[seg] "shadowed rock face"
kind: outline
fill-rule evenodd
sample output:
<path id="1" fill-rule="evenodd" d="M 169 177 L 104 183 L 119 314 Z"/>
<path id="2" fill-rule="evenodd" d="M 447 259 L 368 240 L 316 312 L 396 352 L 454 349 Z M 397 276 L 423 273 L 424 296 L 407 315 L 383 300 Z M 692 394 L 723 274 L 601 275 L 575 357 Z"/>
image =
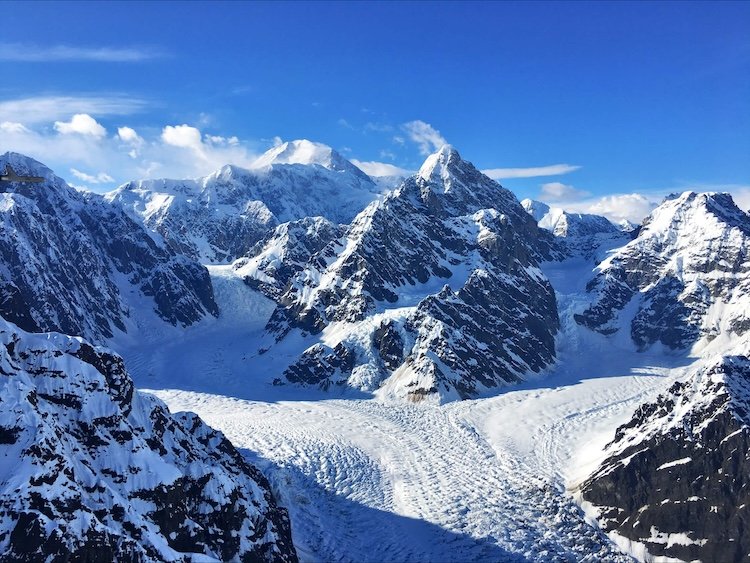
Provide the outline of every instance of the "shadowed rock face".
<path id="1" fill-rule="evenodd" d="M 612 334 L 629 322 L 632 339 L 641 350 L 658 342 L 672 349 L 686 348 L 700 339 L 710 340 L 722 333 L 744 334 L 750 327 L 750 216 L 738 209 L 728 194 L 699 194 L 688 192 L 668 199 L 647 218 L 635 239 L 617 251 L 599 266 L 599 272 L 586 288 L 593 296 L 593 303 L 575 319 L 578 323 L 604 334 Z M 631 305 L 633 318 L 622 318 L 623 310 Z"/>
<path id="2" fill-rule="evenodd" d="M 629 422 L 618 429 L 614 440 L 608 447 L 610 455 L 582 487 L 582 497 L 600 510 L 600 523 L 604 529 L 644 544 L 650 553 L 687 560 L 718 561 L 745 561 L 750 550 L 750 429 L 750 361 L 747 356 L 728 356 L 713 364 L 701 369 L 685 382 L 676 383 L 654 402 L 642 405 Z"/>
<path id="3" fill-rule="evenodd" d="M 189 325 L 209 315 L 218 314 L 208 273 L 204 267 L 162 246 L 120 209 L 97 195 L 78 193 L 45 167 L 29 158 L 10 153 L 0 156 L 0 169 L 8 163 L 24 174 L 34 173 L 46 179 L 40 184 L 3 183 L 0 197 L 0 314 L 29 331 L 55 330 L 100 341 L 112 336 L 116 330 L 126 331 L 126 320 L 131 314 L 131 303 L 145 300 L 164 321 L 174 325 Z"/>
<path id="4" fill-rule="evenodd" d="M 211 429 L 192 413 L 171 414 L 157 398 L 136 392 L 119 356 L 61 334 L 27 334 L 0 318 L 0 457 L 5 460 L 0 469 L 0 561 L 133 561 L 190 560 L 189 554 L 204 554 L 219 560 L 296 562 L 286 511 L 277 506 L 266 480 L 256 468 L 248 464 L 223 435 Z"/>
<path id="5" fill-rule="evenodd" d="M 372 390 L 393 374 L 400 395 L 416 401 L 430 395 L 442 400 L 472 397 L 483 390 L 516 381 L 528 370 L 539 371 L 554 359 L 554 336 L 559 327 L 554 292 L 536 265 L 557 251 L 551 234 L 540 231 L 512 194 L 477 170 L 449 146 L 427 159 L 419 174 L 406 180 L 399 188 L 358 215 L 345 233 L 311 256 L 304 269 L 291 278 L 267 327 L 280 341 L 294 328 L 316 335 L 332 322 L 362 323 L 380 312 L 407 307 L 402 316 L 375 321 L 356 345 L 345 341 L 338 344 L 349 349 L 346 363 L 341 362 L 342 351 L 320 345 L 311 348 L 284 374 L 290 382 L 329 386 L 331 382 Z M 321 383 L 319 365 L 336 365 L 335 378 Z M 365 371 L 367 376 L 349 376 Z"/>

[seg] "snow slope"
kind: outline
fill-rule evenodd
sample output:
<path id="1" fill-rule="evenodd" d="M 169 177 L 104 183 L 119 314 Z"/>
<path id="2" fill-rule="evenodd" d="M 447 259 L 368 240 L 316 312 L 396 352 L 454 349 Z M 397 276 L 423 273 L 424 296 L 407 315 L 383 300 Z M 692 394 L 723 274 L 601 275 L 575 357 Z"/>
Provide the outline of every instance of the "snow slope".
<path id="1" fill-rule="evenodd" d="M 750 346 L 747 342 L 737 346 L 737 351 L 745 355 L 729 355 L 701 362 L 685 381 L 675 383 L 654 401 L 642 405 L 628 422 L 617 429 L 614 440 L 607 446 L 607 457 L 581 487 L 583 498 L 594 505 L 602 526 L 621 544 L 630 545 L 656 556 L 705 561 L 744 561 L 750 552 L 750 540 L 747 533 L 750 508 L 750 360 L 747 356 Z"/>
<path id="2" fill-rule="evenodd" d="M 524 198 L 520 203 L 524 208 L 537 222 L 540 227 L 553 233 L 568 254 L 579 255 L 589 258 L 596 258 L 602 248 L 609 248 L 626 244 L 632 238 L 630 234 L 631 228 L 625 225 L 621 226 L 616 225 L 603 216 L 588 214 L 573 213 L 557 207 L 552 207 L 542 202 Z"/>
<path id="3" fill-rule="evenodd" d="M 699 350 L 715 339 L 734 339 L 750 330 L 750 216 L 737 207 L 729 194 L 685 192 L 668 198 L 646 218 L 636 238 L 618 250 L 601 263 L 587 287 L 591 301 L 590 306 L 577 317 L 578 322 L 604 334 L 610 334 L 624 328 L 642 350 L 657 343 L 676 350 L 694 347 Z M 635 313 L 627 325 L 622 324 L 623 312 L 631 308 Z"/>
<path id="4" fill-rule="evenodd" d="M 552 236 L 539 230 L 512 193 L 484 175 L 448 145 L 426 159 L 418 174 L 404 181 L 400 187 L 358 214 L 346 232 L 311 255 L 305 267 L 289 279 L 267 328 L 276 339 L 263 347 L 270 353 L 288 339 L 307 338 L 307 349 L 283 374 L 287 382 L 324 388 L 348 386 L 368 392 L 379 389 L 382 394 L 412 401 L 446 401 L 476 396 L 493 388 L 518 382 L 529 373 L 537 373 L 554 360 L 554 337 L 558 325 L 553 290 L 537 267 L 540 260 L 549 254 Z"/>

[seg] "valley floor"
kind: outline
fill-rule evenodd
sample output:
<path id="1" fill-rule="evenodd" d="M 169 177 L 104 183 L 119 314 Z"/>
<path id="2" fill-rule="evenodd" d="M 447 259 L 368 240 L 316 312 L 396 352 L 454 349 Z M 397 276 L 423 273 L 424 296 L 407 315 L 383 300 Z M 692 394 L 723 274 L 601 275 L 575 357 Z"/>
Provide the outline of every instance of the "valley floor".
<path id="1" fill-rule="evenodd" d="M 330 394 L 268 383 L 276 361 L 253 356 L 263 323 L 232 317 L 233 311 L 253 309 L 261 319 L 270 306 L 220 266 L 212 268 L 218 300 L 225 313 L 221 322 L 186 332 L 181 340 L 152 340 L 148 346 L 123 346 L 121 351 L 139 387 L 161 397 L 173 411 L 190 410 L 221 431 L 263 469 L 290 512 L 295 542 L 303 561 L 383 561 L 626 560 L 597 528 L 586 521 L 571 492 L 601 459 L 603 446 L 613 437 L 615 428 L 628 419 L 636 407 L 684 375 L 688 359 L 633 351 L 629 343 L 584 333 L 571 319 L 579 303 L 586 264 L 573 262 L 546 269 L 556 288 L 561 311 L 560 362 L 549 373 L 490 397 L 438 406 L 391 403 L 351 393 L 336 399 Z"/>

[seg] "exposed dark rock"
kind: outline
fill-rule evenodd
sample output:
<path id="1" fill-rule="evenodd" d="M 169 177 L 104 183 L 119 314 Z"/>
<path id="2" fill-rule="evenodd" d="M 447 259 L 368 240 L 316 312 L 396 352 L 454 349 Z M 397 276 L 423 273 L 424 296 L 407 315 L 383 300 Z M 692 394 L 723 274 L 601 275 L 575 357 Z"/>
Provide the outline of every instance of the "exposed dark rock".
<path id="1" fill-rule="evenodd" d="M 599 521 L 603 528 L 645 545 L 651 555 L 674 557 L 682 560 L 723 561 L 745 561 L 750 550 L 750 432 L 750 360 L 745 356 L 728 356 L 699 370 L 684 382 L 677 382 L 654 402 L 641 405 L 628 423 L 618 428 L 614 441 L 608 445 L 609 456 L 582 486 L 582 497 L 600 510 Z"/>
<path id="2" fill-rule="evenodd" d="M 723 332 L 745 333 L 750 327 L 749 307 L 735 306 L 722 315 L 710 315 L 710 308 L 729 303 L 742 303 L 750 293 L 750 217 L 736 207 L 729 194 L 699 194 L 688 192 L 669 198 L 646 219 L 636 238 L 618 250 L 600 266 L 598 274 L 587 284 L 587 290 L 593 294 L 592 304 L 574 319 L 581 324 L 603 334 L 612 334 L 629 322 L 632 339 L 641 350 L 658 342 L 672 349 L 684 349 L 703 338 L 709 340 Z M 622 318 L 627 310 L 634 316 Z"/>
<path id="3" fill-rule="evenodd" d="M 485 389 L 517 381 L 528 371 L 538 371 L 554 360 L 554 335 L 559 330 L 554 291 L 537 266 L 540 260 L 560 255 L 552 235 L 540 230 L 511 193 L 480 172 L 448 146 L 428 159 L 419 174 L 404 181 L 399 188 L 358 215 L 343 237 L 334 239 L 317 252 L 290 279 L 266 328 L 281 341 L 293 328 L 315 335 L 333 322 L 359 323 L 382 310 L 405 308 L 405 317 L 388 317 L 370 328 L 373 334 L 339 342 L 357 359 L 353 364 L 338 365 L 341 352 L 334 355 L 319 346 L 310 348 L 286 373 L 290 380 L 326 386 L 347 378 L 341 367 L 358 372 L 347 383 L 371 391 L 392 375 L 397 376 L 400 392 L 415 398 L 438 393 L 440 400 L 471 397 Z"/>
<path id="4" fill-rule="evenodd" d="M 233 263 L 233 269 L 242 276 L 248 285 L 274 300 L 280 300 L 293 277 L 304 269 L 311 257 L 319 253 L 331 242 L 341 237 L 345 231 L 344 227 L 333 223 L 322 217 L 310 217 L 282 224 L 267 234 L 247 252 L 246 256 Z M 318 260 L 324 257 L 319 255 Z"/>
<path id="5" fill-rule="evenodd" d="M 135 392 L 121 359 L 110 352 L 60 334 L 26 334 L 0 318 L 0 458 L 13 461 L 0 467 L 0 561 L 190 561 L 195 553 L 221 560 L 296 562 L 287 513 L 277 505 L 265 477 L 239 454 L 224 436 L 208 427 L 193 413 L 171 414 L 157 398 Z"/>
<path id="6" fill-rule="evenodd" d="M 176 325 L 189 325 L 209 315 L 218 314 L 208 273 L 204 267 L 181 256 L 156 242 L 146 230 L 131 219 L 118 206 L 106 202 L 100 195 L 77 192 L 45 167 L 29 158 L 11 153 L 0 156 L 0 169 L 10 162 L 18 173 L 41 175 L 45 178 L 43 183 L 30 185 L 7 182 L 0 196 L 0 255 L 3 265 L 0 275 L 0 315 L 28 331 L 54 330 L 99 341 L 112 337 L 116 331 L 123 331 L 135 305 L 130 296 L 131 292 L 152 298 L 154 312 L 166 322 Z"/>

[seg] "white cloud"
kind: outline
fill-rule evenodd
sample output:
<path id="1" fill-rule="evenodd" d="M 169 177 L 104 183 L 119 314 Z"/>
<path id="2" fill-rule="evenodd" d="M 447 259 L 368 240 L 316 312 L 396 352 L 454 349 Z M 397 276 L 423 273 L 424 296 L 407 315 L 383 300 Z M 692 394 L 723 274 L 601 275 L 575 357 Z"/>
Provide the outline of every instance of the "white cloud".
<path id="1" fill-rule="evenodd" d="M 637 193 L 617 194 L 604 196 L 599 198 L 586 200 L 574 203 L 566 203 L 563 207 L 567 210 L 572 212 L 602 215 L 616 222 L 626 220 L 639 223 L 658 205 L 662 198 L 654 195 L 646 195 Z"/>
<path id="2" fill-rule="evenodd" d="M 117 131 L 118 138 L 122 141 L 130 145 L 137 146 L 141 146 L 144 141 L 133 128 L 125 126 L 123 127 L 119 127 Z"/>
<path id="3" fill-rule="evenodd" d="M 342 118 L 339 118 L 337 122 L 339 126 L 349 129 L 353 130 L 356 128 L 350 124 L 346 119 Z"/>
<path id="4" fill-rule="evenodd" d="M 143 146 L 145 142 L 143 138 L 139 136 L 137 132 L 131 127 L 124 126 L 118 128 L 117 138 L 131 148 L 129 149 L 128 154 L 132 159 L 136 159 L 140 154 Z"/>
<path id="5" fill-rule="evenodd" d="M 132 128 L 125 125 L 118 127 L 116 135 L 99 137 L 86 134 L 59 134 L 46 124 L 34 128 L 10 126 L 5 126 L 0 134 L 3 150 L 10 150 L 28 155 L 44 163 L 64 177 L 69 176 L 74 183 L 87 184 L 93 187 L 97 184 L 111 181 L 122 182 L 135 179 L 167 177 L 176 178 L 195 177 L 209 174 L 227 163 L 248 167 L 258 156 L 236 137 L 220 137 L 225 140 L 219 143 L 216 138 L 210 140 L 200 130 L 188 125 L 168 126 L 152 136 L 142 136 Z M 74 128 L 82 122 L 72 120 Z M 107 172 L 90 174 L 91 170 Z M 73 167 L 78 174 L 69 171 Z"/>
<path id="6" fill-rule="evenodd" d="M 733 198 L 738 207 L 747 212 L 750 212 L 750 186 L 745 187 L 743 186 L 739 186 L 730 190 Z"/>
<path id="7" fill-rule="evenodd" d="M 171 126 L 169 125 L 164 127 L 161 136 L 162 141 L 166 144 L 177 147 L 192 149 L 200 153 L 202 149 L 203 145 L 201 138 L 201 132 L 197 128 L 184 124 L 183 125 Z"/>
<path id="8" fill-rule="evenodd" d="M 239 138 L 235 136 L 227 137 L 220 136 L 216 135 L 210 135 L 206 134 L 204 137 L 205 142 L 215 146 L 219 146 L 223 145 L 232 146 L 239 144 Z"/>
<path id="9" fill-rule="evenodd" d="M 741 184 L 725 184 L 721 185 L 707 184 L 691 184 L 682 186 L 640 193 L 618 194 L 612 194 L 595 198 L 583 198 L 578 201 L 567 201 L 558 205 L 571 212 L 596 214 L 604 216 L 616 222 L 627 220 L 640 224 L 644 218 L 661 203 L 665 196 L 671 193 L 681 193 L 685 191 L 704 192 L 726 192 L 730 193 L 738 207 L 746 211 L 750 211 L 750 186 Z M 546 199 L 553 204 L 553 199 Z M 545 200 L 543 194 L 540 199 Z"/>
<path id="10" fill-rule="evenodd" d="M 103 138 L 106 134 L 106 129 L 88 114 L 75 114 L 69 122 L 56 121 L 54 125 L 55 130 L 62 134 L 75 134 L 86 135 L 98 138 Z"/>
<path id="11" fill-rule="evenodd" d="M 489 177 L 496 180 L 514 178 L 521 178 L 538 177 L 562 175 L 579 170 L 581 166 L 565 164 L 556 164 L 540 167 L 516 168 L 500 168 L 483 170 L 482 172 Z"/>
<path id="12" fill-rule="evenodd" d="M 27 126 L 67 119 L 73 114 L 85 114 L 93 116 L 130 115 L 143 110 L 147 105 L 145 101 L 136 98 L 116 95 L 112 96 L 40 96 L 0 101 L 0 122 L 7 121 L 21 123 Z"/>
<path id="13" fill-rule="evenodd" d="M 109 183 L 113 183 L 115 180 L 108 174 L 104 172 L 101 172 L 95 175 L 91 175 L 80 171 L 74 168 L 69 169 L 73 175 L 77 178 L 85 182 L 94 184 Z"/>
<path id="14" fill-rule="evenodd" d="M 393 126 L 389 124 L 380 123 L 374 122 L 367 122 L 364 127 L 364 131 L 383 132 L 389 132 L 393 130 Z"/>
<path id="15" fill-rule="evenodd" d="M 22 124 L 15 122 L 5 121 L 0 123 L 0 131 L 8 133 L 21 133 L 30 131 Z"/>
<path id="16" fill-rule="evenodd" d="M 541 186 L 540 198 L 545 201 L 566 201 L 577 200 L 589 195 L 591 194 L 585 191 L 576 189 L 571 185 L 564 184 L 560 182 L 549 182 L 551 183 L 546 183 Z"/>
<path id="17" fill-rule="evenodd" d="M 424 155 L 428 155 L 434 152 L 447 143 L 446 139 L 436 129 L 426 122 L 419 120 L 415 120 L 404 124 L 403 123 L 402 127 L 412 141 L 418 145 L 420 153 Z"/>
<path id="18" fill-rule="evenodd" d="M 65 45 L 47 46 L 41 46 L 33 44 L 11 43 L 0 43 L 0 60 L 5 61 L 28 62 L 90 61 L 107 62 L 138 62 L 164 56 L 162 52 L 156 49 L 99 47 L 82 47 Z"/>
<path id="19" fill-rule="evenodd" d="M 373 177 L 394 176 L 407 176 L 413 173 L 409 171 L 391 164 L 373 161 L 365 162 L 355 159 L 351 159 L 352 163 L 368 175 Z"/>

